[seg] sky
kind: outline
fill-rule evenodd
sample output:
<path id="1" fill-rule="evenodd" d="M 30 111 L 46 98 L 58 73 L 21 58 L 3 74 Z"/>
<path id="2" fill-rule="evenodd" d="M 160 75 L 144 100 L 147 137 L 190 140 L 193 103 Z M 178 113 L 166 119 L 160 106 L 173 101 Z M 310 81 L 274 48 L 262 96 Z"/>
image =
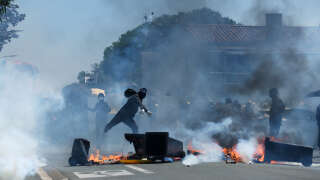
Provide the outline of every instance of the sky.
<path id="1" fill-rule="evenodd" d="M 54 88 L 60 88 L 69 83 L 76 81 L 77 73 L 82 70 L 89 71 L 92 64 L 102 60 L 104 48 L 108 46 L 114 41 L 116 41 L 121 34 L 137 26 L 143 22 L 143 16 L 152 12 L 157 16 L 164 14 L 172 14 L 181 11 L 187 11 L 195 8 L 208 7 L 214 10 L 220 11 L 222 15 L 232 18 L 238 22 L 251 25 L 264 23 L 261 19 L 261 12 L 282 12 L 286 23 L 292 25 L 311 25 L 318 26 L 320 23 L 320 14 L 318 11 L 320 4 L 317 0 L 304 1 L 300 0 L 272 0 L 268 1 L 256 0 L 89 0 L 15 0 L 20 7 L 20 12 L 26 14 L 26 19 L 18 25 L 18 29 L 22 30 L 19 38 L 6 45 L 0 54 L 0 56 L 18 55 L 11 59 L 23 61 L 31 63 L 38 67 L 40 74 L 39 78 L 47 82 Z"/>

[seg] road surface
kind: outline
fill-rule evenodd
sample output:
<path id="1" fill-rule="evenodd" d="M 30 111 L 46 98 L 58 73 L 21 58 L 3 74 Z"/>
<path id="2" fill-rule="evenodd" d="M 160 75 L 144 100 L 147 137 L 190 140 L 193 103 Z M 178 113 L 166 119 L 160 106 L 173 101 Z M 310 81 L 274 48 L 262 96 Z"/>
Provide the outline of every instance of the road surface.
<path id="1" fill-rule="evenodd" d="M 224 162 L 212 163 L 207 163 L 196 165 L 189 167 L 184 166 L 181 162 L 174 162 L 176 163 L 158 164 L 147 164 L 125 165 L 121 164 L 111 165 L 93 166 L 71 167 L 64 166 L 56 167 L 45 167 L 41 169 L 43 174 L 39 173 L 35 176 L 26 178 L 29 180 L 33 179 L 38 180 L 121 180 L 162 180 L 166 179 L 185 180 L 254 180 L 291 180 L 295 179 L 304 180 L 320 180 L 320 163 L 314 163 L 312 167 L 304 167 L 298 164 L 293 163 L 284 165 L 258 164 L 244 164 L 240 163 L 236 164 L 225 164 Z"/>

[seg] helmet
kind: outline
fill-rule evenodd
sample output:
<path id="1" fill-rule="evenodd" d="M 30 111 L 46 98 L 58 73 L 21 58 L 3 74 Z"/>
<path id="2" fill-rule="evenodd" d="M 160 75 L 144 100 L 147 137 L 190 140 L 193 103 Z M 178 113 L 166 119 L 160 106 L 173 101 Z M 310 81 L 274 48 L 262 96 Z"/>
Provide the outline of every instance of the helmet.
<path id="1" fill-rule="evenodd" d="M 142 88 L 138 90 L 140 91 L 138 92 L 142 92 L 147 93 L 147 89 L 146 88 Z"/>
<path id="2" fill-rule="evenodd" d="M 128 98 L 129 97 L 138 93 L 134 90 L 130 88 L 129 88 L 125 90 L 124 95 L 124 96 Z"/>
<path id="3" fill-rule="evenodd" d="M 145 88 L 141 88 L 138 93 L 139 97 L 141 100 L 145 98 L 146 97 L 147 89 Z"/>

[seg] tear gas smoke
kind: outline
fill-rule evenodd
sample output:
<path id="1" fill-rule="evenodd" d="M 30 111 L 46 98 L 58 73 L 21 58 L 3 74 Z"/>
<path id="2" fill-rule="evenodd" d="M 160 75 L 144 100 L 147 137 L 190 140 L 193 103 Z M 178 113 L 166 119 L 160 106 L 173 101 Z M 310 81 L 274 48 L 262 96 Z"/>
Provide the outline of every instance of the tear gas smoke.
<path id="1" fill-rule="evenodd" d="M 215 104 L 221 104 L 222 97 L 227 96 L 247 102 L 251 99 L 259 103 L 258 109 L 262 110 L 269 109 L 270 105 L 260 107 L 260 103 L 267 102 L 269 89 L 275 87 L 280 90 L 280 97 L 283 98 L 287 107 L 294 107 L 301 102 L 309 89 L 319 88 L 317 75 L 319 70 L 315 69 L 319 56 L 312 57 L 305 48 L 311 45 L 304 41 L 307 37 L 304 31 L 297 33 L 295 39 L 289 42 L 285 41 L 278 44 L 275 42 L 266 42 L 262 47 L 274 49 L 272 53 L 257 50 L 244 58 L 242 56 L 234 57 L 237 61 L 246 61 L 249 57 L 253 60 L 246 66 L 241 66 L 236 63 L 227 65 L 229 70 L 236 69 L 240 72 L 245 72 L 249 74 L 248 78 L 242 81 L 230 85 L 224 82 L 223 78 L 219 79 L 214 77 L 210 72 L 219 70 L 219 66 L 225 67 L 217 62 L 225 58 L 217 53 L 210 53 L 210 48 L 215 48 L 215 46 L 200 42 L 190 37 L 191 35 L 177 27 L 166 35 L 166 41 L 151 49 L 142 59 L 143 74 L 142 77 L 142 84 L 150 89 L 153 94 L 153 102 L 159 105 L 155 108 L 157 112 L 153 118 L 160 122 L 159 126 L 166 130 L 173 128 L 169 132 L 174 132 L 181 124 L 185 124 L 187 128 L 194 129 L 202 128 L 208 122 L 217 122 L 224 118 L 219 117 L 215 118 L 218 114 L 224 112 L 216 112 L 216 107 L 210 107 L 210 100 Z M 262 112 L 253 112 L 253 117 L 245 117 L 251 114 L 249 113 L 238 113 L 237 117 L 233 117 L 233 124 L 229 132 L 216 133 L 214 136 L 223 147 L 236 144 L 237 140 L 242 139 L 247 139 L 259 132 L 267 136 L 268 128 L 268 119 Z M 312 135 L 306 133 L 302 133 L 308 141 L 302 141 L 299 134 L 294 135 L 290 133 L 291 129 L 300 128 L 305 132 L 308 128 L 304 125 L 298 127 L 297 125 L 302 123 L 285 123 L 280 133 L 287 134 L 291 134 L 292 142 L 313 146 L 316 139 L 316 131 L 312 130 Z M 315 121 L 304 118 L 297 120 L 309 124 L 315 125 Z M 228 110 L 228 107 L 221 109 Z M 290 119 L 288 121 L 297 121 Z M 228 79 L 227 74 L 225 79 Z M 224 90 L 217 90 L 220 88 Z"/>
<path id="2" fill-rule="evenodd" d="M 207 144 L 206 143 L 202 143 L 200 147 L 201 148 L 203 149 L 203 153 L 205 154 L 201 154 L 197 156 L 196 156 L 192 154 L 188 155 L 183 159 L 182 163 L 185 165 L 189 166 L 198 164 L 203 163 L 213 162 L 217 162 L 221 161 L 223 156 L 222 149 L 218 144 L 212 142 Z"/>
<path id="3" fill-rule="evenodd" d="M 307 93 L 306 89 L 313 89 L 318 87 L 318 85 L 313 83 L 318 80 L 317 75 L 316 77 L 317 72 L 313 70 L 314 60 L 309 58 L 308 59 L 308 55 L 299 53 L 298 49 L 289 48 L 289 49 L 284 50 L 284 52 L 280 54 L 266 54 L 256 55 L 254 58 L 258 64 L 250 76 L 240 87 L 236 88 L 230 89 L 231 93 L 238 94 L 245 96 L 256 96 L 256 99 L 262 99 L 258 97 L 262 97 L 268 95 L 268 91 L 271 87 L 275 87 L 282 91 L 281 97 L 285 100 L 287 106 L 294 106 L 301 102 Z"/>
<path id="4" fill-rule="evenodd" d="M 113 69 L 118 77 L 134 73 L 136 66 L 143 66 L 145 71 L 141 82 L 138 86 L 149 88 L 148 95 L 145 102 L 153 113 L 152 121 L 140 116 L 135 117 L 142 131 L 167 130 L 172 134 L 180 134 L 176 130 L 185 125 L 189 129 L 201 129 L 208 122 L 217 122 L 224 118 L 211 118 L 216 115 L 210 108 L 210 103 L 220 102 L 224 97 L 220 92 L 216 92 L 216 87 L 220 87 L 224 82 L 213 79 L 210 73 L 211 67 L 215 67 L 214 62 L 221 57 L 206 53 L 209 47 L 198 42 L 183 30 L 176 27 L 166 33 L 166 41 L 157 38 L 158 45 L 154 46 L 149 49 L 152 56 L 153 62 L 146 61 L 136 64 L 126 64 L 122 56 L 118 59 L 121 63 L 118 68 Z M 294 48 L 286 51 L 285 55 L 259 56 L 255 59 L 257 63 L 251 77 L 240 90 L 230 95 L 233 99 L 237 98 L 245 102 L 249 99 L 256 99 L 267 98 L 266 90 L 272 86 L 277 85 L 286 102 L 293 101 L 298 102 L 303 96 L 304 92 L 314 80 L 314 74 L 310 72 L 310 64 L 305 62 L 310 59 L 308 55 L 302 55 L 296 51 L 300 48 Z M 125 9 L 130 9 L 134 6 L 138 9 L 133 16 L 120 17 L 115 25 L 119 28 L 116 33 L 101 26 L 91 26 L 97 29 L 104 29 L 103 34 L 90 32 L 87 39 L 98 39 L 106 34 L 118 34 L 142 22 L 143 12 L 149 13 L 156 5 L 155 12 L 157 17 L 164 13 L 172 14 L 181 11 L 189 10 L 203 6 L 212 7 L 216 10 L 221 10 L 221 14 L 236 17 L 239 22 L 253 24 L 264 24 L 264 12 L 282 12 L 287 5 L 285 1 L 277 3 L 270 3 L 259 1 L 227 1 L 223 3 L 214 0 L 197 2 L 189 1 L 184 3 L 167 1 L 151 2 L 145 2 L 138 5 L 131 2 L 124 3 L 119 1 L 104 2 L 111 10 L 105 12 L 121 12 Z M 231 123 L 233 133 L 220 133 L 219 137 L 222 142 L 227 140 L 230 135 L 236 139 L 242 138 L 249 139 L 241 136 L 247 134 L 251 135 L 258 131 L 267 132 L 267 121 L 252 123 L 259 126 L 252 126 L 250 121 L 235 120 Z M 132 85 L 132 82 L 125 82 L 125 85 L 117 85 L 118 81 L 108 81 L 106 101 L 113 107 L 120 108 L 125 100 L 121 95 L 124 90 Z M 63 117 L 63 123 L 56 123 L 56 131 L 52 134 L 69 133 L 70 140 L 76 136 L 71 129 L 66 131 L 65 127 L 74 127 L 73 123 L 68 125 L 70 117 Z M 290 7 L 289 16 L 300 13 L 295 12 L 296 2 Z M 121 127 L 121 131 L 116 126 L 117 133 L 109 136 L 118 136 L 119 132 L 130 131 Z M 152 31 L 147 27 L 142 29 L 144 36 Z M 120 28 L 118 22 L 128 22 L 129 17 L 130 23 Z M 92 45 L 92 41 L 88 41 L 89 49 L 100 49 Z M 117 86 L 114 94 L 109 94 L 113 86 Z M 134 48 L 128 47 L 125 53 L 132 52 Z M 134 43 L 142 43 L 141 39 L 137 38 Z M 98 24 L 102 24 L 99 19 L 94 22 Z M 65 59 L 58 57 L 64 64 Z M 304 44 L 299 41 L 297 47 Z M 302 87 L 299 79 L 304 82 Z M 70 68 L 72 66 L 64 65 L 64 67 Z M 239 11 L 237 15 L 231 13 Z M 50 51 L 55 48 L 50 46 Z M 151 64 L 155 61 L 159 64 Z M 235 8 L 235 3 L 239 8 Z M 65 74 L 60 74 L 64 78 Z"/>
<path id="5" fill-rule="evenodd" d="M 230 118 L 226 118 L 220 123 L 208 123 L 201 129 L 194 131 L 186 131 L 190 133 L 183 136 L 187 137 L 191 137 L 192 147 L 194 149 L 201 150 L 201 154 L 196 156 L 192 154 L 187 155 L 183 160 L 182 163 L 187 166 L 194 165 L 202 163 L 211 162 L 219 162 L 223 160 L 223 154 L 222 147 L 216 143 L 222 142 L 216 139 L 212 138 L 215 134 L 224 133 L 229 133 L 233 130 L 230 129 L 233 120 Z M 256 139 L 252 137 L 253 138 L 247 139 L 243 139 L 239 138 L 236 148 L 236 150 L 241 156 L 243 162 L 248 163 L 252 160 L 258 144 Z"/>
<path id="6" fill-rule="evenodd" d="M 141 131 L 162 130 L 167 130 L 176 137 L 185 141 L 196 134 L 193 143 L 209 153 L 196 157 L 190 155 L 184 160 L 184 164 L 192 164 L 209 161 L 214 162 L 222 158 L 221 147 L 211 141 L 215 138 L 219 139 L 218 143 L 233 144 L 233 139 L 229 142 L 228 137 L 233 137 L 237 140 L 239 153 L 248 159 L 252 158 L 253 147 L 256 143 L 252 139 L 258 131 L 265 133 L 267 126 L 265 121 L 261 122 L 262 126 L 255 126 L 249 121 L 244 121 L 237 119 L 212 118 L 216 115 L 210 108 L 210 101 L 217 102 L 222 101 L 220 93 L 215 91 L 215 87 L 220 87 L 222 82 L 211 79 L 210 68 L 215 66 L 213 61 L 220 58 L 214 54 L 206 55 L 202 52 L 208 51 L 208 46 L 203 46 L 183 30 L 178 27 L 164 35 L 168 36 L 165 42 L 158 38 L 159 44 L 149 50 L 154 52 L 152 59 L 159 63 L 149 65 L 145 62 L 145 74 L 140 85 L 150 90 L 145 102 L 154 114 L 149 124 L 145 125 L 147 120 L 142 118 L 138 124 L 142 126 Z M 37 54 L 37 59 L 42 56 L 44 60 L 40 68 L 51 73 L 46 75 L 49 80 L 55 79 L 55 83 L 64 82 L 69 73 L 74 74 L 79 71 L 79 66 L 75 66 L 65 60 L 75 58 L 82 59 L 81 66 L 86 66 L 84 62 L 90 57 L 97 54 L 95 50 L 105 46 L 105 42 L 111 42 L 121 33 L 142 22 L 143 12 L 149 13 L 155 9 L 156 16 L 166 13 L 170 14 L 204 6 L 212 7 L 225 15 L 236 18 L 240 23 L 263 25 L 265 12 L 283 12 L 285 17 L 285 23 L 296 24 L 303 22 L 310 24 L 318 24 L 317 16 L 318 8 L 312 7 L 311 15 L 307 13 L 301 15 L 296 7 L 304 7 L 317 4 L 317 1 L 303 2 L 303 6 L 301 1 L 279 1 L 275 3 L 264 1 L 241 0 L 220 2 L 216 0 L 210 1 L 197 1 L 180 2 L 162 1 L 141 3 L 113 1 L 111 6 L 106 0 L 109 11 L 103 10 L 103 18 L 92 21 L 94 30 L 90 29 L 69 39 L 69 43 L 65 43 L 65 35 L 55 31 L 42 29 L 35 31 L 29 28 L 25 32 L 32 32 L 30 37 L 34 42 L 34 37 L 38 37 L 36 46 L 27 41 L 21 43 L 22 48 L 32 48 L 29 55 L 24 55 L 29 59 L 33 59 L 33 54 Z M 4 147 L 0 151 L 0 177 L 5 178 L 22 179 L 29 173 L 42 166 L 44 162 L 38 152 L 39 141 L 42 134 L 41 126 L 49 121 L 42 121 L 45 112 L 55 109 L 56 105 L 52 106 L 52 99 L 60 104 L 61 98 L 57 95 L 49 96 L 50 100 L 44 107 L 39 95 L 48 92 L 41 89 L 42 84 L 35 85 L 34 78 L 7 66 L 5 71 L 1 72 L 0 101 L 1 134 L 0 144 Z M 244 101 L 267 96 L 266 90 L 277 85 L 287 101 L 299 101 L 304 95 L 306 89 L 319 88 L 316 76 L 319 72 L 316 68 L 319 64 L 307 54 L 301 55 L 298 48 L 305 47 L 304 41 L 298 41 L 295 46 L 282 55 L 256 56 L 257 63 L 251 77 L 246 82 L 232 98 L 238 98 Z M 52 134 L 44 133 L 56 141 L 63 132 L 70 139 L 77 137 L 71 129 L 75 125 L 70 123 L 73 118 L 62 117 L 63 122 L 54 122 L 55 126 Z M 107 92 L 107 100 L 113 106 L 119 108 L 124 100 L 121 93 L 133 82 L 125 82 L 125 85 L 116 85 L 118 82 L 107 82 L 116 87 L 114 91 L 119 95 L 112 95 Z M 132 16 L 122 16 L 110 26 L 110 22 L 102 21 L 106 17 L 116 17 L 111 13 L 127 11 L 126 9 L 137 9 Z M 303 130 L 308 128 L 301 123 L 299 127 L 305 136 L 300 142 L 313 145 L 314 130 L 304 134 Z M 136 68 L 131 64 L 121 64 L 115 71 L 120 76 L 127 73 L 128 68 Z M 283 131 L 297 129 L 297 123 L 289 123 Z M 52 73 L 52 63 L 59 59 L 58 70 Z M 122 135 L 125 130 L 114 129 L 118 132 L 109 136 Z M 85 44 L 78 49 L 74 47 L 75 42 Z M 115 137 L 107 144 L 119 144 Z M 46 47 L 42 54 L 37 46 Z M 73 48 L 65 48 L 61 51 L 60 44 Z M 104 39 L 106 33 L 113 38 Z M 146 36 L 150 29 L 143 29 Z M 87 33 L 86 42 L 82 40 L 86 33 Z M 61 72 L 61 67 L 68 68 Z M 48 38 L 48 34 L 56 36 Z M 81 51 L 82 48 L 91 51 Z M 107 28 L 100 25 L 107 24 Z M 126 22 L 124 25 L 118 22 Z"/>
<path id="7" fill-rule="evenodd" d="M 13 180 L 23 180 L 26 176 L 34 173 L 40 167 L 44 166 L 46 162 L 41 156 L 39 150 L 39 144 L 44 136 L 42 129 L 44 114 L 48 108 L 58 108 L 48 104 L 44 106 L 43 102 L 42 95 L 52 94 L 48 91 L 44 91 L 43 86 L 37 83 L 35 77 L 27 72 L 18 70 L 15 66 L 9 63 L 3 67 L 1 64 L 0 81 L 0 94 L 1 98 L 0 105 L 0 116 L 1 122 L 0 143 L 1 147 L 0 152 L 0 179 Z M 50 96 L 50 98 L 57 100 L 58 96 Z"/>
<path id="8" fill-rule="evenodd" d="M 258 144 L 256 138 L 251 138 L 247 140 L 241 139 L 240 139 L 238 144 L 237 145 L 236 150 L 239 154 L 240 155 L 243 162 L 248 163 L 252 160 L 256 151 Z"/>
<path id="9" fill-rule="evenodd" d="M 264 47 L 271 46 L 277 50 L 273 53 L 257 52 L 247 55 L 253 60 L 246 66 L 242 66 L 236 63 L 227 65 L 231 70 L 236 69 L 240 72 L 248 73 L 249 77 L 243 82 L 236 82 L 237 88 L 224 82 L 228 77 L 221 78 L 217 77 L 211 72 L 221 72 L 224 66 L 220 62 L 225 57 L 209 50 L 216 47 L 199 41 L 183 28 L 177 25 L 170 29 L 162 36 L 151 36 L 159 33 L 153 24 L 144 24 L 142 29 L 144 36 L 150 36 L 155 45 L 142 52 L 140 61 L 133 66 L 134 70 L 141 69 L 139 86 L 146 87 L 150 90 L 145 103 L 154 112 L 152 118 L 152 125 L 146 126 L 146 122 L 139 121 L 145 128 L 141 131 L 164 130 L 176 135 L 179 140 L 177 129 L 185 127 L 194 130 L 203 128 L 209 122 L 218 122 L 227 117 L 218 117 L 224 111 L 235 107 L 227 107 L 218 112 L 217 106 L 223 104 L 221 101 L 227 96 L 245 102 L 252 100 L 261 102 L 269 98 L 267 90 L 276 86 L 280 91 L 280 97 L 284 98 L 286 106 L 292 106 L 300 102 L 306 93 L 306 90 L 319 86 L 315 83 L 318 70 L 314 69 L 315 61 L 311 59 L 308 53 L 302 53 L 301 46 L 305 47 L 302 40 L 305 36 L 303 31 L 296 38 L 295 44 L 284 43 L 277 46 L 266 43 Z M 211 137 L 216 139 L 223 148 L 235 145 L 241 139 L 249 139 L 259 133 L 267 136 L 268 126 L 268 117 L 254 109 L 252 113 L 249 107 L 250 103 L 245 106 L 239 104 L 240 111 L 245 112 L 230 116 L 233 120 L 229 131 L 216 133 Z M 119 67 L 115 66 L 112 70 L 119 74 L 129 75 L 133 72 L 131 62 L 126 66 L 122 63 Z M 307 145 L 314 145 L 316 137 L 316 131 L 310 138 L 306 133 L 304 139 L 313 139 L 307 142 L 301 142 L 299 134 L 291 136 L 293 142 L 297 142 Z M 126 53 L 136 50 L 136 43 L 146 41 L 139 36 L 125 49 Z M 280 130 L 284 134 L 288 134 L 293 129 L 298 128 L 296 123 L 288 123 Z M 246 61 L 246 58 L 239 57 L 234 55 L 234 59 L 238 61 Z M 270 108 L 270 106 L 256 108 L 264 110 Z M 302 131 L 306 130 L 307 126 L 301 126 Z M 124 60 L 124 56 L 119 56 L 119 60 Z M 132 84 L 130 77 L 126 83 Z M 312 119 L 309 124 L 316 124 Z M 210 104 L 217 105 L 212 108 Z M 300 121 L 306 121 L 303 117 Z"/>
<path id="10" fill-rule="evenodd" d="M 221 161 L 223 156 L 222 149 L 218 144 L 214 142 L 212 138 L 211 139 L 212 134 L 218 133 L 220 132 L 227 131 L 229 126 L 232 122 L 232 119 L 228 118 L 226 119 L 220 123 L 207 123 L 205 127 L 201 129 L 195 131 L 187 130 L 183 132 L 186 133 L 183 137 L 192 138 L 188 140 L 192 142 L 192 147 L 196 149 L 200 149 L 203 153 L 197 156 L 195 156 L 192 154 L 187 155 L 183 160 L 182 163 L 186 165 L 193 165 L 201 163 L 210 162 L 217 162 Z M 185 139 L 185 142 L 189 141 Z"/>

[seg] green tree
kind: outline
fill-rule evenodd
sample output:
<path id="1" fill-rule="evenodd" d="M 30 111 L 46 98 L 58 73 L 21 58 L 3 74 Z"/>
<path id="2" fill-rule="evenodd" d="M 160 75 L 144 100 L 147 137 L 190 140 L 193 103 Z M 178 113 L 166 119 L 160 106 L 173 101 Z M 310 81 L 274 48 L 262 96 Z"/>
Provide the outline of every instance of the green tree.
<path id="1" fill-rule="evenodd" d="M 13 2 L 13 0 L 0 0 L 0 12 L 1 18 L 6 12 L 7 8 L 11 7 L 10 6 Z"/>
<path id="2" fill-rule="evenodd" d="M 192 24 L 236 24 L 236 22 L 228 18 L 224 17 L 219 13 L 207 8 L 201 8 L 203 9 L 198 9 L 188 12 L 183 12 L 173 15 L 164 15 L 155 19 L 150 23 L 144 23 L 129 31 L 121 35 L 118 41 L 112 43 L 112 45 L 105 48 L 103 59 L 99 64 L 94 67 L 94 71 L 100 72 L 97 77 L 101 80 L 99 83 L 109 83 L 104 80 L 112 80 L 130 82 L 138 82 L 140 77 L 139 68 L 141 60 L 141 52 L 146 51 L 152 51 L 155 47 L 164 46 L 172 41 L 171 36 L 174 32 L 179 32 L 181 37 L 185 31 L 185 25 Z"/>
<path id="3" fill-rule="evenodd" d="M 19 6 L 17 4 L 13 3 L 13 0 L 0 0 L 0 35 L 1 33 L 0 40 L 0 51 L 1 51 L 4 45 L 8 43 L 14 38 L 18 38 L 18 34 L 19 30 L 15 30 L 14 28 L 18 25 L 18 23 L 24 20 L 25 18 L 25 14 L 20 14 L 18 11 Z"/>

